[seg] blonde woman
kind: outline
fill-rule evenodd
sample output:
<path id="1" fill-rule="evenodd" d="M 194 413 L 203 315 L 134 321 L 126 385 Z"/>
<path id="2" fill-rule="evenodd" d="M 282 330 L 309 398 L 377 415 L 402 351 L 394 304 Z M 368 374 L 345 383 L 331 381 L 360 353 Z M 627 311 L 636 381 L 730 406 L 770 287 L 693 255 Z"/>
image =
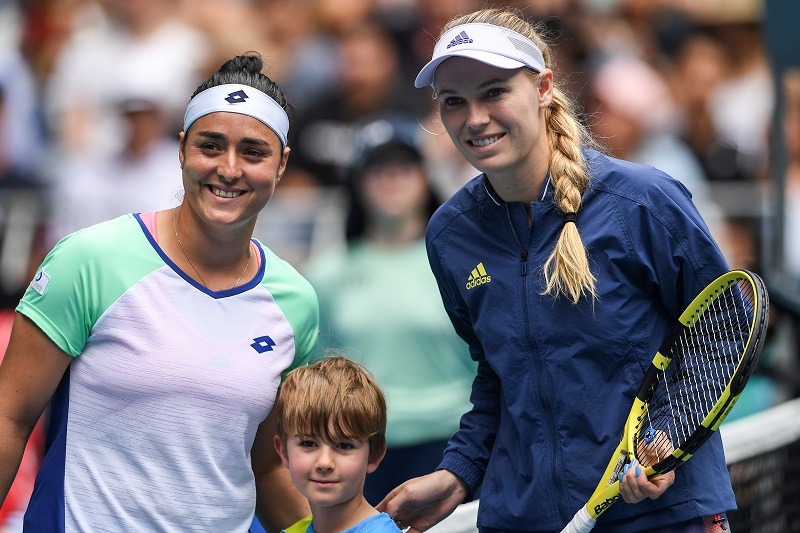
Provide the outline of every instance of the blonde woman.
<path id="1" fill-rule="evenodd" d="M 481 532 L 559 531 L 589 498 L 619 437 L 619 432 L 648 364 L 671 324 L 701 288 L 729 268 L 683 184 L 655 169 L 611 158 L 589 148 L 591 144 L 555 80 L 550 50 L 530 24 L 510 11 L 487 9 L 453 19 L 443 30 L 430 61 L 417 76 L 416 86 L 433 86 L 444 128 L 467 161 L 482 172 L 447 201 L 430 220 L 426 237 L 429 260 L 450 318 L 479 364 L 471 398 L 474 407 L 461 419 L 461 429 L 452 437 L 436 472 L 404 483 L 378 505 L 412 532 L 425 531 L 481 490 L 478 523 Z M 601 517 L 595 531 L 705 531 L 727 524 L 724 513 L 736 507 L 718 435 L 678 472 L 647 480 L 634 465 L 622 479 L 621 495 L 629 505 L 617 504 Z"/>

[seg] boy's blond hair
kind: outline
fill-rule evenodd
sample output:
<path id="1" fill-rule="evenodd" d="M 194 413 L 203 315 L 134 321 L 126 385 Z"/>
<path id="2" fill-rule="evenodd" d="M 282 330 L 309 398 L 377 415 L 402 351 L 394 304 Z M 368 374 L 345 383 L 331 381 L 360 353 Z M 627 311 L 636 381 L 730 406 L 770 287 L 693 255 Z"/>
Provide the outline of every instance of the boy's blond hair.
<path id="1" fill-rule="evenodd" d="M 369 461 L 376 461 L 382 457 L 386 449 L 385 437 L 387 414 L 386 402 L 383 393 L 367 369 L 358 363 L 346 357 L 337 355 L 325 357 L 290 372 L 281 387 L 275 406 L 277 414 L 277 432 L 283 443 L 287 442 L 290 433 L 304 437 L 316 437 L 331 442 L 341 439 L 367 439 L 370 447 Z"/>

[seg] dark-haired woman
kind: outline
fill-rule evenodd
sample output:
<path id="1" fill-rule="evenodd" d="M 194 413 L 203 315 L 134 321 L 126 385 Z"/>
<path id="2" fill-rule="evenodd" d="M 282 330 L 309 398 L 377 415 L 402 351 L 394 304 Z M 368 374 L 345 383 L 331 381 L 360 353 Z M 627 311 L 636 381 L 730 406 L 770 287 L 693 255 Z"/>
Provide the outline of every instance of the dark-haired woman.
<path id="1" fill-rule="evenodd" d="M 25 520 L 26 531 L 247 531 L 255 510 L 266 529 L 277 531 L 310 513 L 304 498 L 295 491 L 271 443 L 275 431 L 271 411 L 283 373 L 308 361 L 318 333 L 318 305 L 314 289 L 292 268 L 251 236 L 258 214 L 271 197 L 289 158 L 287 102 L 278 86 L 263 74 L 258 55 L 234 57 L 197 89 L 186 109 L 179 154 L 185 193 L 179 206 L 168 211 L 130 214 L 77 232 L 61 240 L 45 259 L 18 306 L 8 351 L 0 369 L 0 502 L 5 497 L 30 432 L 48 402 L 52 401 L 46 453 Z"/>

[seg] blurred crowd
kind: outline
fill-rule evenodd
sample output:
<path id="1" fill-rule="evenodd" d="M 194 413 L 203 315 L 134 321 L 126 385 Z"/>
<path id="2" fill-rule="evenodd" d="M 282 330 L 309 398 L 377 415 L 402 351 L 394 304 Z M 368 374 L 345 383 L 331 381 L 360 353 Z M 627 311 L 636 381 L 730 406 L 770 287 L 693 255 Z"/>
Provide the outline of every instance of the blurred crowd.
<path id="1" fill-rule="evenodd" d="M 346 246 L 347 186 L 364 137 L 380 136 L 390 124 L 413 123 L 413 139 L 436 197 L 446 198 L 477 173 L 458 155 L 440 123 L 430 89 L 413 89 L 414 75 L 429 58 L 439 29 L 453 15 L 488 5 L 480 0 L 0 0 L 0 309 L 14 307 L 44 254 L 62 237 L 75 230 L 129 212 L 155 211 L 177 205 L 181 188 L 177 138 L 188 97 L 198 84 L 232 56 L 251 51 L 260 53 L 293 106 L 290 165 L 272 201 L 261 215 L 255 236 L 301 270 L 317 256 Z M 763 40 L 763 0 L 496 0 L 488 4 L 511 6 L 542 25 L 555 51 L 558 77 L 604 149 L 611 155 L 656 166 L 686 184 L 733 267 L 764 269 L 764 218 L 770 210 L 770 137 L 777 94 L 786 94 L 786 112 L 780 125 L 786 140 L 786 264 L 780 267 L 800 278 L 800 244 L 791 243 L 792 228 L 800 229 L 800 72 L 790 72 L 776 87 Z"/>
<path id="2" fill-rule="evenodd" d="M 130 211 L 148 211 L 173 206 L 180 191 L 176 144 L 186 100 L 198 83 L 232 55 L 257 50 L 269 64 L 268 74 L 282 86 L 294 107 L 291 164 L 273 203 L 266 209 L 256 234 L 298 267 L 315 254 L 343 243 L 344 184 L 356 156 L 359 132 L 375 120 L 407 119 L 418 124 L 417 138 L 434 189 L 444 198 L 476 174 L 455 151 L 439 123 L 432 91 L 413 89 L 413 76 L 429 56 L 438 30 L 451 15 L 483 6 L 474 0 L 0 0 L 0 136 L 0 185 L 3 189 L 5 248 L 39 252 L 74 230 Z M 542 0 L 516 3 L 497 0 L 542 23 L 556 51 L 558 72 L 599 141 L 613 155 L 658 166 L 687 184 L 733 265 L 755 267 L 759 257 L 757 220 L 768 166 L 768 135 L 774 104 L 772 81 L 762 39 L 762 6 L 759 0 Z M 13 301 L 31 271 L 18 252 L 10 259 L 4 251 L 0 271 L 2 293 Z"/>

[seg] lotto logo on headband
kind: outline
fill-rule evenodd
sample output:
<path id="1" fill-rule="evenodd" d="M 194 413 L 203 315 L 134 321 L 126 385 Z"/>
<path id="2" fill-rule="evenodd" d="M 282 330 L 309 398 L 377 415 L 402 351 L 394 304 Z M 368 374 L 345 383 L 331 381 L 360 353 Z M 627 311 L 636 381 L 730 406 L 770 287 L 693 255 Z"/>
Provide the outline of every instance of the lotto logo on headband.
<path id="1" fill-rule="evenodd" d="M 261 122 L 274 131 L 280 140 L 282 148 L 286 148 L 289 125 L 289 120 L 285 110 L 267 94 L 251 86 L 240 84 L 224 84 L 208 88 L 200 92 L 191 99 L 184 116 L 184 132 L 188 132 L 189 128 L 194 121 L 201 117 L 211 113 L 220 112 L 234 113 L 250 116 Z"/>
<path id="2" fill-rule="evenodd" d="M 234 92 L 228 94 L 228 95 L 225 99 L 226 102 L 233 104 L 245 102 L 249 97 L 243 90 L 239 90 Z"/>

